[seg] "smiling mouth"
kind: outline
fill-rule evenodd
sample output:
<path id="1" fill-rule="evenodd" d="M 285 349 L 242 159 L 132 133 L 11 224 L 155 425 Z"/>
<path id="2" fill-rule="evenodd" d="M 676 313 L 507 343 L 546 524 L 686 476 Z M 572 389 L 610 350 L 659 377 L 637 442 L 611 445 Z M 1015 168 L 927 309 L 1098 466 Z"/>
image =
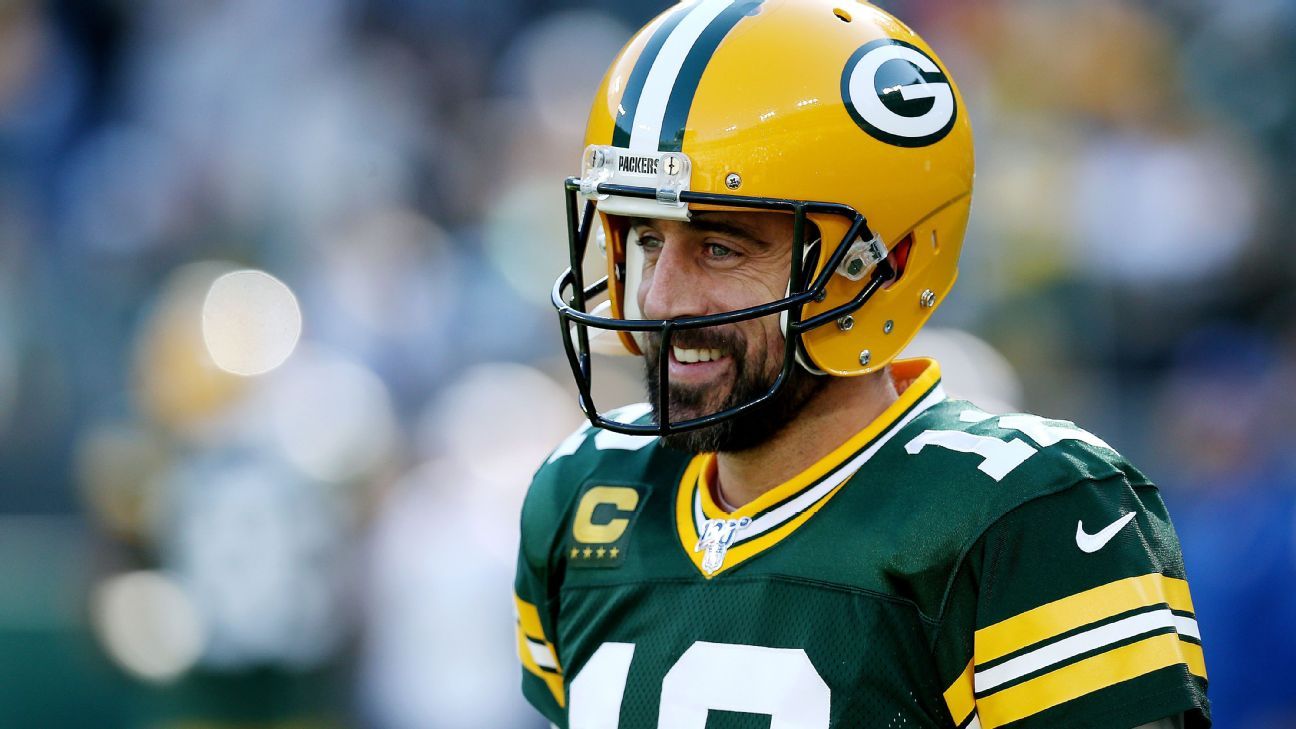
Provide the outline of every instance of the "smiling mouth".
<path id="1" fill-rule="evenodd" d="M 674 346 L 672 347 L 674 360 L 683 364 L 690 364 L 702 362 L 710 362 L 720 360 L 726 357 L 721 349 L 707 348 L 693 349 Z"/>

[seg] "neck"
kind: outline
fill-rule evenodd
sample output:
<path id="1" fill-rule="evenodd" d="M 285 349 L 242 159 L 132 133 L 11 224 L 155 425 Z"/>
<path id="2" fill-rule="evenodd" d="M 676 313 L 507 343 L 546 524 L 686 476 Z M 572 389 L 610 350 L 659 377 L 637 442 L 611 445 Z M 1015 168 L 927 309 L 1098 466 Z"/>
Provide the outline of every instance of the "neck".
<path id="1" fill-rule="evenodd" d="M 834 378 L 809 401 L 796 417 L 767 442 L 755 448 L 739 452 L 722 452 L 717 455 L 717 486 L 720 498 L 735 508 L 743 506 L 819 461 L 882 414 L 899 397 L 887 368 L 872 375 L 849 378 Z"/>

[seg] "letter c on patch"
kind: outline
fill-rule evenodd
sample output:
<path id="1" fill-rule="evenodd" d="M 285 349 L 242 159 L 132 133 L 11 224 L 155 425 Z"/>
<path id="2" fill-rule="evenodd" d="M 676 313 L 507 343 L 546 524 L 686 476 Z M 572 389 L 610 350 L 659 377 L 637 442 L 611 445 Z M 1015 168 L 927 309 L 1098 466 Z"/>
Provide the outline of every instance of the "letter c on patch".
<path id="1" fill-rule="evenodd" d="M 573 535 L 577 541 L 588 544 L 605 544 L 615 542 L 623 535 L 629 524 L 629 519 L 621 516 L 609 519 L 603 523 L 594 523 L 595 510 L 602 505 L 614 506 L 618 513 L 632 515 L 639 503 L 639 494 L 634 488 L 610 486 L 598 486 L 588 490 L 581 499 L 574 516 Z"/>

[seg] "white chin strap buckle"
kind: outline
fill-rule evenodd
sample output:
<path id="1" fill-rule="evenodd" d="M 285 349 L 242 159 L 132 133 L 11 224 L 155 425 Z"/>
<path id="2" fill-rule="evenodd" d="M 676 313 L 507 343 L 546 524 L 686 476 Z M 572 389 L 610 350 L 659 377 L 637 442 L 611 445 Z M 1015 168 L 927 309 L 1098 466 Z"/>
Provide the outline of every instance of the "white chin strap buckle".
<path id="1" fill-rule="evenodd" d="M 889 252 L 879 235 L 875 234 L 870 240 L 857 239 L 848 250 L 842 262 L 837 268 L 836 273 L 852 281 L 858 281 L 869 275 L 876 266 L 887 258 Z"/>

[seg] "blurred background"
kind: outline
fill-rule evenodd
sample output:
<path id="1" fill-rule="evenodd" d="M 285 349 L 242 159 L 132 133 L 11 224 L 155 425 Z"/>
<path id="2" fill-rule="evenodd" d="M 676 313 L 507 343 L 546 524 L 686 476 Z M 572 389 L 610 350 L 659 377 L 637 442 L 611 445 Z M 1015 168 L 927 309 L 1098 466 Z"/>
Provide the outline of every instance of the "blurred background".
<path id="1" fill-rule="evenodd" d="M 602 72 L 632 31 L 667 5 L 643 0 L 0 0 L 0 726 L 177 729 L 360 727 L 542 727 L 518 696 L 511 595 L 518 506 L 532 470 L 579 421 L 547 294 L 566 257 L 560 178 L 576 171 L 587 107 Z M 1182 539 L 1205 645 L 1217 724 L 1228 729 L 1296 728 L 1296 263 L 1296 0 L 1118 0 L 883 1 L 933 43 L 962 85 L 978 136 L 978 187 L 959 287 L 913 350 L 940 356 L 953 394 L 1075 421 L 1102 435 L 1160 483 Z M 636 375 L 627 369 L 613 385 L 632 393 Z"/>

